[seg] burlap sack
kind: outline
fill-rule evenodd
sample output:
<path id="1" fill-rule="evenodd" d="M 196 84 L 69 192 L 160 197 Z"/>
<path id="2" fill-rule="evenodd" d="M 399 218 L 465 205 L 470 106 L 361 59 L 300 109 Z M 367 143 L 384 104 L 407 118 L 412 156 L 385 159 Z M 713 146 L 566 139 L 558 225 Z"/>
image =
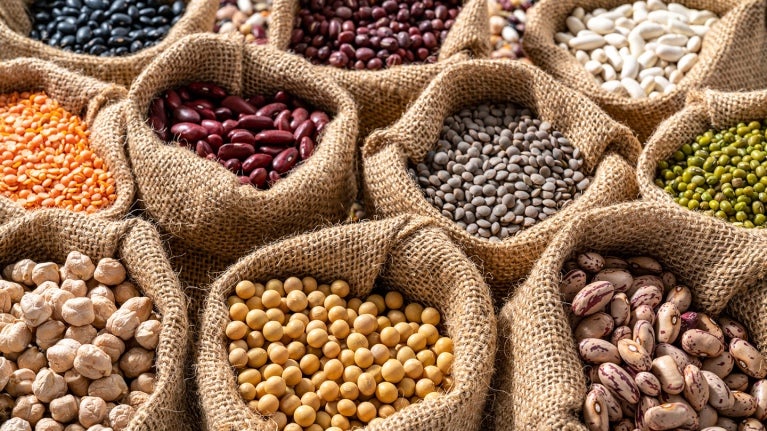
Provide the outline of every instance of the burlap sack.
<path id="1" fill-rule="evenodd" d="M 0 94 L 18 91 L 45 91 L 48 96 L 58 101 L 63 108 L 82 117 L 90 130 L 90 145 L 94 152 L 103 158 L 107 167 L 114 177 L 117 199 L 112 205 L 94 214 L 97 218 L 119 219 L 127 213 L 134 198 L 134 183 L 124 150 L 124 142 L 126 131 L 125 119 L 119 102 L 125 98 L 127 92 L 123 87 L 106 83 L 74 73 L 48 62 L 34 59 L 18 59 L 0 64 Z M 0 197 L 0 201 L 11 201 L 7 198 Z"/>
<path id="2" fill-rule="evenodd" d="M 430 65 L 424 64 L 404 65 L 376 71 L 358 71 L 341 69 L 330 66 L 312 66 L 335 78 L 351 94 L 358 106 L 360 121 L 360 135 L 364 136 L 374 129 L 386 126 L 397 120 L 407 107 L 433 78 L 449 64 L 472 58 L 487 58 L 491 52 L 488 22 L 488 9 L 486 0 L 464 0 L 462 8 L 444 43 L 440 47 L 438 62 Z M 270 44 L 281 50 L 289 51 L 291 35 L 295 17 L 300 6 L 300 0 L 274 0 L 268 32 Z"/>
<path id="3" fill-rule="evenodd" d="M 28 257 L 35 261 L 51 261 L 63 263 L 71 250 L 80 251 L 95 260 L 107 257 L 118 258 L 126 268 L 129 277 L 146 296 L 152 299 L 156 310 L 162 315 L 162 328 L 155 358 L 156 374 L 155 390 L 146 403 L 137 410 L 126 430 L 185 430 L 187 421 L 182 411 L 185 394 L 182 367 L 187 351 L 187 330 L 186 301 L 179 288 L 178 280 L 170 266 L 157 232 L 146 222 L 136 219 L 121 221 L 107 221 L 59 210 L 49 210 L 25 212 L 0 201 L 0 267 Z"/>
<path id="4" fill-rule="evenodd" d="M 587 389 L 570 322 L 569 304 L 563 303 L 559 288 L 562 264 L 578 252 L 595 251 L 615 255 L 646 255 L 658 259 L 666 269 L 677 275 L 677 282 L 691 288 L 694 297 L 693 308 L 716 317 L 730 303 L 734 316 L 747 326 L 757 346 L 764 352 L 767 345 L 767 332 L 763 331 L 767 322 L 764 305 L 767 300 L 767 291 L 763 282 L 767 274 L 767 256 L 764 252 L 767 241 L 755 238 L 742 229 L 709 220 L 699 220 L 686 210 L 655 203 L 635 202 L 597 209 L 585 213 L 573 220 L 553 239 L 525 282 L 513 292 L 499 316 L 499 352 L 496 363 L 494 416 L 496 430 L 587 430 L 579 419 Z M 753 289 L 760 280 L 760 289 Z"/>
<path id="5" fill-rule="evenodd" d="M 572 54 L 558 47 L 554 40 L 555 33 L 566 30 L 565 21 L 575 7 L 581 6 L 588 11 L 598 8 L 613 8 L 629 2 L 625 0 L 543 0 L 529 12 L 523 43 L 524 51 L 534 63 L 566 85 L 587 95 L 617 120 L 628 125 L 637 133 L 643 143 L 661 122 L 683 107 L 688 89 L 709 87 L 728 91 L 741 90 L 755 90 L 763 87 L 767 74 L 767 65 L 753 61 L 754 54 L 761 52 L 767 39 L 767 30 L 764 22 L 767 3 L 763 0 L 678 0 L 681 5 L 696 9 L 707 9 L 719 15 L 721 19 L 704 38 L 698 62 L 681 81 L 676 90 L 654 99 L 635 100 L 612 94 L 601 88 Z"/>
<path id="6" fill-rule="evenodd" d="M 647 142 L 639 159 L 637 170 L 637 178 L 642 199 L 666 204 L 670 206 L 679 207 L 671 195 L 654 183 L 657 167 L 660 161 L 666 160 L 684 145 L 694 142 L 696 137 L 710 129 L 720 130 L 734 126 L 741 122 L 749 122 L 753 120 L 763 121 L 767 116 L 767 90 L 741 93 L 732 93 L 709 90 L 691 92 L 688 97 L 686 107 L 662 123 Z M 695 211 L 691 211 L 694 217 L 707 220 L 714 219 L 719 223 L 729 224 L 729 222 Z M 752 233 L 761 234 L 765 232 L 761 229 L 755 229 Z"/>
<path id="7" fill-rule="evenodd" d="M 185 35 L 209 31 L 213 27 L 219 2 L 215 0 L 186 0 L 187 5 L 183 16 L 164 38 L 157 44 L 134 54 L 117 57 L 103 57 L 72 53 L 50 46 L 45 43 L 27 37 L 33 25 L 26 9 L 33 0 L 3 0 L 0 4 L 0 61 L 22 57 L 31 57 L 47 60 L 88 76 L 128 86 L 149 62 Z"/>
<path id="8" fill-rule="evenodd" d="M 479 426 L 490 376 L 495 348 L 495 322 L 489 292 L 480 274 L 463 253 L 451 243 L 446 235 L 428 224 L 428 220 L 400 217 L 381 221 L 339 226 L 292 238 L 261 249 L 247 256 L 228 269 L 213 285 L 206 303 L 202 327 L 203 331 L 197 352 L 197 379 L 206 425 L 209 430 L 274 430 L 275 424 L 250 411 L 238 393 L 233 370 L 228 361 L 225 342 L 224 328 L 229 319 L 226 300 L 239 280 L 266 280 L 273 277 L 312 276 L 321 281 L 330 281 L 340 278 L 349 282 L 352 296 L 365 296 L 376 284 L 398 290 L 409 300 L 435 307 L 441 311 L 445 329 L 455 344 L 455 362 L 452 369 L 455 384 L 451 391 L 437 398 L 414 404 L 396 413 L 377 425 L 364 428 L 370 430 L 476 430 Z"/>
<path id="9" fill-rule="evenodd" d="M 476 60 L 449 67 L 434 80 L 400 120 L 390 128 L 372 133 L 363 147 L 363 165 L 366 208 L 384 216 L 406 213 L 412 213 L 431 217 L 483 267 L 489 284 L 504 293 L 509 284 L 527 273 L 553 234 L 575 215 L 587 209 L 633 199 L 638 193 L 631 164 L 625 160 L 635 161 L 641 148 L 627 127 L 618 124 L 585 97 L 564 87 L 536 68 L 522 63 L 499 60 Z M 583 153 L 585 172 L 594 176 L 591 185 L 581 197 L 555 215 L 498 243 L 492 243 L 469 234 L 424 199 L 422 190 L 407 173 L 408 163 L 419 163 L 437 142 L 442 129 L 443 119 L 462 108 L 486 101 L 513 101 L 531 108 L 565 135 Z"/>
<path id="10" fill-rule="evenodd" d="M 329 79 L 311 70 L 306 62 L 270 47 L 246 44 L 241 36 L 225 36 L 202 34 L 187 37 L 157 58 L 139 77 L 131 88 L 127 110 L 129 155 L 138 186 L 138 195 L 149 216 L 167 232 L 182 239 L 187 244 L 226 259 L 237 259 L 255 246 L 325 223 L 342 220 L 356 193 L 356 180 L 354 165 L 357 118 L 354 104 L 346 92 Z M 236 176 L 215 162 L 203 159 L 187 149 L 162 142 L 146 122 L 149 105 L 152 99 L 163 91 L 193 81 L 213 81 L 235 94 L 265 94 L 285 90 L 327 112 L 333 117 L 321 136 L 315 154 L 268 191 L 240 185 Z"/>

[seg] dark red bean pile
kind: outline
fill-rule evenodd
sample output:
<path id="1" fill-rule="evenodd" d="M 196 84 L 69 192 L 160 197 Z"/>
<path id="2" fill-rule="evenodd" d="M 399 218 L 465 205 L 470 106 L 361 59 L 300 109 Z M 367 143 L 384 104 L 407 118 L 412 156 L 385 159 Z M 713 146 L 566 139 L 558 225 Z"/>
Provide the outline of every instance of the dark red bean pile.
<path id="1" fill-rule="evenodd" d="M 330 120 L 327 114 L 312 108 L 282 90 L 272 97 L 257 95 L 247 99 L 234 95 L 228 95 L 224 89 L 212 83 L 192 83 L 174 90 L 167 90 L 150 104 L 149 122 L 159 137 L 167 142 L 176 141 L 183 146 L 210 160 L 216 160 L 229 170 L 236 174 L 242 184 L 250 184 L 261 189 L 266 189 L 283 177 L 295 166 L 312 155 L 317 144 L 317 137 Z"/>
<path id="2" fill-rule="evenodd" d="M 315 64 L 327 64 L 339 68 L 376 70 L 401 64 L 422 63 L 432 63 L 436 61 L 438 51 L 460 11 L 461 0 L 386 0 L 380 3 L 368 0 L 301 0 L 301 9 L 295 21 L 291 42 L 291 48 Z"/>

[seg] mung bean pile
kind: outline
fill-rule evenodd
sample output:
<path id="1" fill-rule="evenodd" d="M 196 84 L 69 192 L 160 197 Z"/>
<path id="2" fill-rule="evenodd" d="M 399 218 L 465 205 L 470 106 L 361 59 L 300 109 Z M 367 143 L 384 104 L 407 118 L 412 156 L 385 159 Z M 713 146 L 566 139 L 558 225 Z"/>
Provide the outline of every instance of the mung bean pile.
<path id="1" fill-rule="evenodd" d="M 675 276 L 650 257 L 640 256 L 624 259 L 586 252 L 566 264 L 561 290 L 577 320 L 573 332 L 581 359 L 587 364 L 585 370 L 590 389 L 583 404 L 583 418 L 591 431 L 647 429 L 656 431 L 673 429 L 740 430 L 766 430 L 761 421 L 767 419 L 767 361 L 749 341 L 745 327 L 737 321 L 724 317 L 714 319 L 691 308 L 693 298 L 689 287 L 677 284 Z"/>
<path id="2" fill-rule="evenodd" d="M 767 202 L 767 158 L 765 129 L 758 120 L 747 123 L 740 123 L 735 126 L 720 131 L 710 130 L 697 137 L 695 141 L 685 145 L 673 154 L 669 160 L 658 162 L 656 184 L 672 195 L 677 203 L 692 210 L 700 211 L 746 228 L 763 227 L 767 221 L 765 206 Z"/>
<path id="3" fill-rule="evenodd" d="M 442 134 L 435 150 L 428 152 L 423 162 L 410 169 L 410 174 L 424 190 L 426 200 L 472 235 L 492 241 L 500 241 L 553 215 L 560 209 L 579 197 L 590 184 L 590 177 L 581 171 L 583 163 L 580 151 L 549 123 L 537 118 L 529 109 L 511 103 L 507 104 L 484 104 L 465 109 L 445 119 Z"/>
<path id="4" fill-rule="evenodd" d="M 341 280 L 319 285 L 314 278 L 288 277 L 285 281 L 273 279 L 264 284 L 242 281 L 235 286 L 235 294 L 228 298 L 231 321 L 226 328 L 230 363 L 236 368 L 240 395 L 252 410 L 272 419 L 280 430 L 342 431 L 376 423 L 409 405 L 448 391 L 452 385 L 453 341 L 439 333 L 440 314 L 436 309 L 415 303 L 406 304 L 402 295 L 395 291 L 370 295 L 365 299 L 349 298 L 349 285 Z"/>

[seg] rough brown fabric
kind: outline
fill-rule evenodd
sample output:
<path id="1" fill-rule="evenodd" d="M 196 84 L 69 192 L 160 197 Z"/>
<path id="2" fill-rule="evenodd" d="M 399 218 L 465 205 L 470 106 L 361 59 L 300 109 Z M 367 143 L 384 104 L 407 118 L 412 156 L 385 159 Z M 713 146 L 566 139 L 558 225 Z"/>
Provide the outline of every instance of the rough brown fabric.
<path id="1" fill-rule="evenodd" d="M 601 88 L 573 55 L 557 46 L 554 40 L 556 32 L 565 31 L 565 20 L 575 7 L 581 6 L 588 11 L 598 8 L 613 8 L 629 2 L 625 0 L 543 0 L 529 12 L 523 43 L 524 51 L 534 63 L 566 85 L 584 93 L 616 119 L 630 126 L 638 135 L 643 143 L 661 122 L 683 107 L 687 90 L 707 87 L 730 91 L 741 90 L 755 90 L 763 87 L 767 74 L 767 66 L 762 62 L 754 61 L 754 54 L 761 52 L 767 39 L 767 30 L 764 22 L 767 3 L 763 0 L 678 0 L 681 5 L 696 9 L 707 9 L 719 15 L 721 20 L 704 38 L 699 60 L 674 91 L 654 99 L 635 100 L 612 94 Z"/>
<path id="2" fill-rule="evenodd" d="M 147 297 L 151 298 L 162 317 L 162 328 L 155 361 L 157 379 L 154 392 L 145 404 L 137 410 L 129 425 L 128 430 L 185 430 L 187 421 L 183 413 L 184 385 L 182 367 L 187 351 L 187 329 L 186 302 L 180 290 L 178 280 L 172 270 L 156 230 L 146 222 L 136 219 L 121 221 L 109 221 L 81 215 L 62 210 L 43 210 L 32 212 L 22 212 L 16 207 L 0 203 L 0 265 L 4 266 L 24 258 L 40 261 L 64 262 L 69 252 L 75 250 L 86 254 L 95 261 L 105 257 L 118 258 L 126 268 L 128 276 Z"/>
<path id="3" fill-rule="evenodd" d="M 446 331 L 455 343 L 455 360 L 452 373 L 456 383 L 451 391 L 437 398 L 411 405 L 366 430 L 477 430 L 479 426 L 490 376 L 495 348 L 495 321 L 488 289 L 477 270 L 460 250 L 452 244 L 444 233 L 430 226 L 431 222 L 422 218 L 410 220 L 407 216 L 380 221 L 339 226 L 296 237 L 262 248 L 240 260 L 215 281 L 206 302 L 202 326 L 203 330 L 196 359 L 197 377 L 207 428 L 213 430 L 272 430 L 276 425 L 249 410 L 237 391 L 234 373 L 227 358 L 224 328 L 229 319 L 226 301 L 237 282 L 244 279 L 265 281 L 272 277 L 312 276 L 325 283 L 340 278 L 349 282 L 352 296 L 365 296 L 376 284 L 401 291 L 408 300 L 433 306 L 441 311 Z"/>
<path id="4" fill-rule="evenodd" d="M 185 35 L 209 31 L 213 27 L 219 2 L 215 0 L 186 0 L 187 6 L 183 16 L 164 38 L 154 46 L 130 55 L 115 57 L 102 57 L 68 52 L 27 37 L 32 25 L 26 10 L 27 5 L 32 3 L 32 0 L 3 0 L 0 4 L 0 61 L 22 57 L 29 57 L 45 59 L 88 76 L 128 86 L 149 62 Z"/>
<path id="5" fill-rule="evenodd" d="M 312 66 L 331 76 L 350 92 L 358 106 L 360 121 L 360 132 L 362 136 L 377 128 L 387 126 L 397 119 L 430 81 L 448 64 L 472 58 L 487 58 L 491 52 L 488 21 L 488 8 L 486 0 L 464 0 L 463 7 L 440 50 L 437 63 L 404 65 L 377 71 L 356 71 L 336 68 L 331 66 Z M 296 14 L 300 6 L 300 0 L 275 0 L 270 17 L 269 36 L 269 43 L 281 50 L 290 51 L 290 40 Z"/>
<path id="6" fill-rule="evenodd" d="M 120 219 L 127 214 L 134 197 L 134 183 L 124 148 L 124 141 L 126 133 L 125 119 L 119 103 L 125 98 L 127 92 L 124 88 L 113 84 L 109 84 L 71 72 L 48 62 L 34 59 L 18 59 L 0 64 L 0 94 L 16 91 L 45 91 L 48 96 L 58 101 L 63 108 L 82 117 L 90 131 L 90 145 L 94 152 L 103 158 L 108 169 L 114 176 L 117 199 L 112 205 L 93 214 L 96 218 Z M 0 200 L 11 202 L 8 198 L 0 197 Z"/>
<path id="7" fill-rule="evenodd" d="M 693 293 L 693 308 L 716 316 L 731 302 L 734 308 L 743 307 L 734 315 L 747 325 L 762 352 L 767 346 L 767 333 L 756 331 L 767 326 L 764 308 L 766 291 L 764 281 L 767 271 L 766 239 L 756 237 L 741 229 L 711 220 L 700 220 L 686 210 L 655 203 L 635 202 L 597 209 L 585 213 L 575 219 L 555 236 L 525 282 L 513 292 L 499 316 L 499 352 L 496 363 L 494 415 L 496 430 L 536 430 L 587 429 L 579 420 L 587 389 L 569 320 L 570 314 L 562 300 L 559 288 L 563 263 L 579 252 L 591 250 L 614 255 L 646 255 L 658 259 L 665 268 L 675 274 L 679 283 L 690 287 Z"/>
<path id="8" fill-rule="evenodd" d="M 138 195 L 150 218 L 156 221 L 162 229 L 182 240 L 187 244 L 224 259 L 238 259 L 253 247 L 326 223 L 343 220 L 356 193 L 355 156 L 357 121 L 355 106 L 348 94 L 328 78 L 314 72 L 306 62 L 268 46 L 247 45 L 241 36 L 224 36 L 205 34 L 189 36 L 158 57 L 139 77 L 131 89 L 127 110 L 129 136 L 128 151 L 138 187 Z M 323 132 L 314 155 L 267 191 L 240 185 L 236 177 L 216 162 L 203 159 L 187 149 L 161 142 L 146 122 L 149 105 L 152 99 L 163 91 L 193 81 L 213 81 L 234 94 L 265 94 L 285 90 L 330 114 L 332 119 Z"/>
<path id="9" fill-rule="evenodd" d="M 449 67 L 433 80 L 424 92 L 401 119 L 390 128 L 372 133 L 363 147 L 363 166 L 366 208 L 384 216 L 408 213 L 430 216 L 484 268 L 489 284 L 503 294 L 511 283 L 527 273 L 553 234 L 575 215 L 587 209 L 633 199 L 638 194 L 632 166 L 619 153 L 634 162 L 641 148 L 628 128 L 615 122 L 585 97 L 560 85 L 541 71 L 529 65 L 501 60 L 476 60 Z M 441 132 L 444 118 L 464 107 L 487 101 L 499 102 L 513 101 L 529 107 L 567 137 L 583 153 L 585 174 L 595 175 L 591 185 L 581 197 L 552 217 L 501 242 L 493 243 L 469 234 L 424 199 L 422 190 L 407 172 L 408 162 L 419 163 L 436 144 Z"/>

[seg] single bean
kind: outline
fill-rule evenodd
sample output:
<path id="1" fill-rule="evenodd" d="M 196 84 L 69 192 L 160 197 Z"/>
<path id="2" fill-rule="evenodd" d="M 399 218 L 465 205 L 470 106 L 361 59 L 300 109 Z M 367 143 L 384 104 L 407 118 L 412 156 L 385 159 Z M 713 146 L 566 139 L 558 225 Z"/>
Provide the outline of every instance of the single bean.
<path id="1" fill-rule="evenodd" d="M 699 368 L 689 363 L 683 370 L 685 384 L 683 392 L 687 402 L 691 405 L 694 410 L 699 411 L 708 403 L 709 395 L 709 390 L 707 382 L 702 375 Z"/>
<path id="2" fill-rule="evenodd" d="M 698 329 L 691 329 L 683 332 L 681 343 L 683 350 L 692 355 L 704 357 L 713 357 L 721 355 L 724 351 L 724 344 L 711 333 Z"/>
<path id="3" fill-rule="evenodd" d="M 598 373 L 601 383 L 613 392 L 618 397 L 632 404 L 639 402 L 639 391 L 632 377 L 622 368 L 614 363 L 607 362 L 600 365 L 598 369 Z"/>
<path id="4" fill-rule="evenodd" d="M 684 379 L 673 358 L 669 356 L 663 356 L 653 359 L 651 369 L 652 373 L 658 378 L 664 391 L 669 394 L 678 394 L 682 393 L 685 385 Z"/>
<path id="5" fill-rule="evenodd" d="M 607 305 L 612 298 L 614 292 L 614 288 L 611 282 L 602 281 L 592 283 L 583 288 L 574 298 L 571 307 L 574 314 L 578 316 L 584 316 L 596 313 Z"/>
<path id="6" fill-rule="evenodd" d="M 614 324 L 613 318 L 609 315 L 603 312 L 599 312 L 583 319 L 574 330 L 576 341 L 579 341 L 588 338 L 602 338 L 613 332 Z"/>
<path id="7" fill-rule="evenodd" d="M 743 372 L 752 377 L 759 379 L 763 379 L 767 374 L 767 363 L 761 353 L 752 345 L 745 340 L 738 338 L 732 338 L 729 345 L 729 350 L 737 365 Z"/>

